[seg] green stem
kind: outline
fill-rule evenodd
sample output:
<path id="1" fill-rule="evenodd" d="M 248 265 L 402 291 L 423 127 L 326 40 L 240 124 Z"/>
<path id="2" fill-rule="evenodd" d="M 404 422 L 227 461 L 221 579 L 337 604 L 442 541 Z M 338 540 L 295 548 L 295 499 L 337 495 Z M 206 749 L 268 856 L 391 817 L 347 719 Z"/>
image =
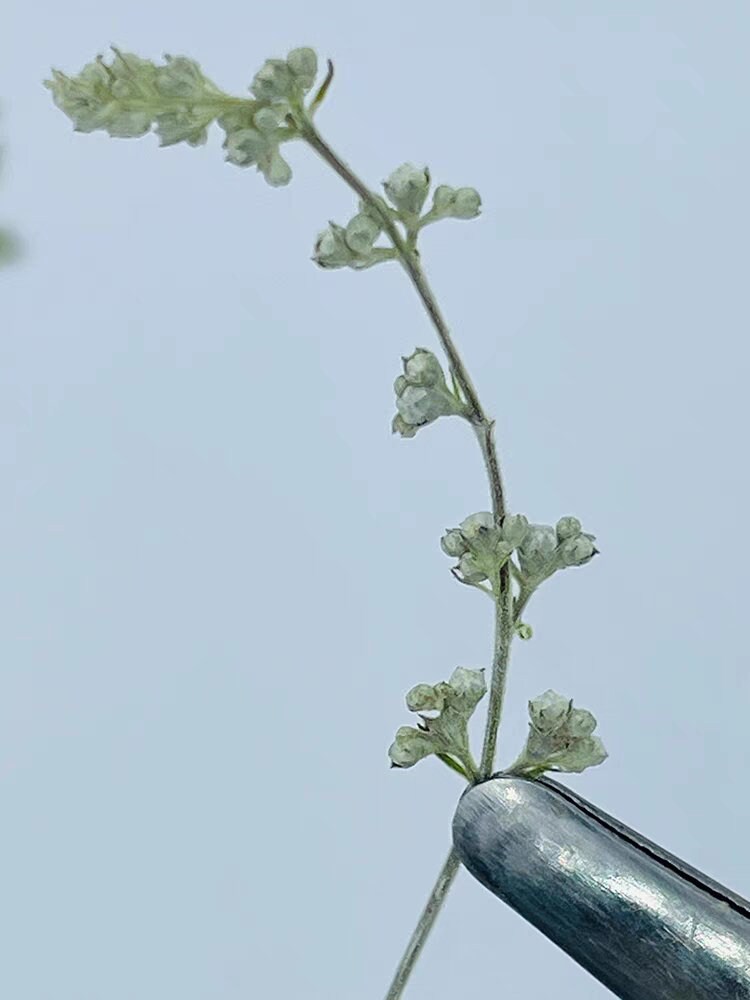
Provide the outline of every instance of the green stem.
<path id="1" fill-rule="evenodd" d="M 464 767 L 450 755 L 440 753 L 435 755 L 451 769 L 463 777 L 466 781 L 472 781 L 471 777 Z"/>
<path id="2" fill-rule="evenodd" d="M 507 561 L 499 571 L 495 588 L 495 632 L 492 673 L 487 714 L 480 767 L 481 778 L 489 777 L 493 773 L 496 754 L 498 732 L 501 719 L 506 686 L 511 644 L 514 634 L 514 614 L 510 567 Z"/>
<path id="3" fill-rule="evenodd" d="M 460 866 L 460 862 L 454 849 L 452 848 L 442 868 L 396 971 L 386 996 L 386 1000 L 399 1000 L 403 993 L 406 984 L 424 946 Z"/>
<path id="4" fill-rule="evenodd" d="M 495 422 L 486 415 L 469 374 L 452 339 L 451 333 L 422 267 L 419 253 L 411 239 L 405 238 L 382 203 L 323 139 L 308 115 L 297 109 L 296 123 L 302 138 L 378 216 L 437 333 L 441 345 L 448 359 L 451 373 L 460 387 L 469 409 L 469 417 L 479 444 L 489 481 L 492 507 L 495 520 L 500 525 L 506 513 L 505 494 L 494 437 Z M 507 563 L 500 571 L 497 580 L 494 648 L 488 712 L 479 774 L 484 777 L 492 772 L 505 688 L 510 646 L 513 636 L 513 600 L 510 571 Z M 452 851 L 439 876 L 385 1000 L 398 1000 L 459 866 L 458 858 Z"/>

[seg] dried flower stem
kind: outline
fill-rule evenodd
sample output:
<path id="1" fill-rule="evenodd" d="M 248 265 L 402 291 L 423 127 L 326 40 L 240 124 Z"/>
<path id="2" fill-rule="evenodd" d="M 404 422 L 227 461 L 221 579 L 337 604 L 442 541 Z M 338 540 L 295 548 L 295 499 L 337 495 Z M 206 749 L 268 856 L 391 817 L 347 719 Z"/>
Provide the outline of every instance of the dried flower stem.
<path id="1" fill-rule="evenodd" d="M 324 140 L 308 116 L 297 121 L 301 136 L 365 203 L 378 213 L 386 233 L 397 252 L 399 260 L 414 286 L 433 325 L 449 361 L 450 370 L 471 410 L 471 420 L 482 454 L 489 481 L 492 507 L 496 522 L 500 525 L 506 513 L 505 495 L 494 436 L 495 423 L 486 415 L 472 381 L 452 338 L 450 331 L 425 274 L 416 247 L 403 236 L 378 199 Z M 488 710 L 479 777 L 488 777 L 493 770 L 515 619 L 510 567 L 507 562 L 498 573 L 493 593 L 496 607 L 494 649 Z M 399 1000 L 460 866 L 457 855 L 451 850 L 433 888 L 421 917 L 402 957 L 385 1000 Z"/>
<path id="2" fill-rule="evenodd" d="M 399 1000 L 402 994 L 412 970 L 424 946 L 450 888 L 460 868 L 460 862 L 455 851 L 452 847 L 439 874 L 435 884 L 394 976 L 385 1000 Z"/>

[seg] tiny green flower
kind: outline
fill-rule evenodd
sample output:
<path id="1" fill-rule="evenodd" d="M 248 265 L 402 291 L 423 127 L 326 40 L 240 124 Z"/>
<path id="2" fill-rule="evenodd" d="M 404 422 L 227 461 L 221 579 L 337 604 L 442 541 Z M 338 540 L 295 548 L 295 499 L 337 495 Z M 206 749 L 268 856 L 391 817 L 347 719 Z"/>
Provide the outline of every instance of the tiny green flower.
<path id="1" fill-rule="evenodd" d="M 257 99 L 264 101 L 295 104 L 300 102 L 303 95 L 312 88 L 317 74 L 317 57 L 313 49 L 307 48 L 301 48 L 290 51 L 286 60 L 269 58 L 255 75 L 250 89 Z"/>
<path id="2" fill-rule="evenodd" d="M 420 684 L 410 690 L 406 699 L 409 710 L 418 713 L 429 712 L 437 714 L 429 716 L 421 714 L 419 727 L 400 727 L 388 752 L 393 766 L 403 768 L 412 766 L 428 755 L 433 754 L 448 756 L 459 762 L 468 776 L 476 776 L 477 769 L 469 747 L 468 721 L 487 690 L 484 671 L 458 667 L 453 672 L 449 681 L 434 685 Z"/>
<path id="3" fill-rule="evenodd" d="M 462 582 L 475 585 L 487 580 L 495 581 L 501 567 L 507 562 L 514 550 L 525 538 L 529 530 L 528 519 L 523 515 L 506 514 L 501 527 L 496 526 L 494 515 L 487 510 L 470 515 L 462 521 L 458 528 L 448 529 L 441 541 L 441 546 L 446 555 L 460 557 L 454 572 L 458 573 Z"/>
<path id="4" fill-rule="evenodd" d="M 394 171 L 383 184 L 387 196 L 403 218 L 410 220 L 419 215 L 428 193 L 430 184 L 430 176 L 427 168 L 419 168 L 409 163 L 404 163 Z"/>
<path id="5" fill-rule="evenodd" d="M 430 210 L 420 221 L 420 225 L 425 225 L 445 218 L 470 219 L 478 217 L 481 211 L 481 199 L 479 193 L 473 188 L 467 187 L 456 189 L 447 185 L 440 185 L 435 189 Z"/>
<path id="6" fill-rule="evenodd" d="M 599 737 L 592 735 L 597 725 L 596 720 L 592 713 L 584 709 L 574 708 L 572 700 L 563 697 L 552 690 L 548 691 L 529 702 L 529 732 L 523 752 L 509 769 L 508 773 L 534 777 L 546 771 L 580 772 L 589 767 L 598 765 L 606 759 L 607 753 Z"/>
<path id="7" fill-rule="evenodd" d="M 432 422 L 441 416 L 458 415 L 467 416 L 467 408 L 448 388 L 441 365 L 433 353 L 423 348 L 417 347 L 411 356 L 402 358 L 404 372 L 393 382 L 396 399 L 397 414 L 392 423 L 392 429 L 405 437 L 413 437 L 417 429 Z"/>

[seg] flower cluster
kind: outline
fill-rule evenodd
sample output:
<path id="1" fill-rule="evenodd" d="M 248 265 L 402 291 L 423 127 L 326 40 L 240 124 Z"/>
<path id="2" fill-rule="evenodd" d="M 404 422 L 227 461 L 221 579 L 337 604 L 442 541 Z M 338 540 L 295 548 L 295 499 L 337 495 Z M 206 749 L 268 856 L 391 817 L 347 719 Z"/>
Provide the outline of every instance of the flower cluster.
<path id="1" fill-rule="evenodd" d="M 406 226 L 407 230 L 417 230 L 430 223 L 446 218 L 469 219 L 475 218 L 480 214 L 481 198 L 476 190 L 468 187 L 456 189 L 446 185 L 439 186 L 434 190 L 432 205 L 429 212 L 420 217 L 429 191 L 431 181 L 429 169 L 417 167 L 410 163 L 404 163 L 393 172 L 383 184 L 386 195 L 396 210 L 400 219 Z"/>
<path id="2" fill-rule="evenodd" d="M 567 516 L 560 519 L 554 528 L 548 525 L 538 524 L 530 524 L 524 539 L 518 547 L 518 555 L 520 568 L 524 576 L 526 588 L 533 589 L 559 569 L 583 565 L 591 560 L 599 551 L 594 544 L 595 536 L 582 531 L 581 522 L 575 517 Z"/>
<path id="3" fill-rule="evenodd" d="M 288 184 L 292 172 L 278 151 L 281 143 L 297 137 L 297 129 L 286 117 L 300 106 L 306 92 L 312 87 L 317 73 L 317 54 L 310 48 L 292 50 L 286 60 L 268 60 L 254 78 L 250 89 L 255 99 L 234 98 L 222 91 L 204 75 L 198 63 L 184 56 L 165 55 L 165 64 L 159 65 L 113 47 L 114 56 L 109 66 L 100 55 L 73 78 L 53 68 L 51 80 L 44 81 L 58 107 L 73 121 L 76 132 L 106 131 L 113 137 L 141 137 L 154 127 L 163 147 L 183 142 L 195 147 L 206 142 L 210 124 L 215 120 L 225 132 L 226 160 L 240 166 L 255 165 L 271 186 Z"/>
<path id="4" fill-rule="evenodd" d="M 600 738 L 592 735 L 597 723 L 592 713 L 586 710 L 573 707 L 573 701 L 566 698 L 549 689 L 544 694 L 529 702 L 529 733 L 522 753 L 507 772 L 533 778 L 546 771 L 580 772 L 587 768 L 602 763 L 608 755 Z"/>
<path id="5" fill-rule="evenodd" d="M 401 223 L 408 234 L 415 234 L 424 225 L 445 218 L 471 219 L 479 215 L 481 203 L 480 195 L 472 188 L 455 189 L 444 185 L 435 189 L 431 210 L 420 217 L 430 186 L 429 170 L 406 163 L 399 167 L 382 183 L 388 200 L 376 196 L 373 203 L 360 202 L 359 211 L 345 227 L 330 221 L 328 228 L 318 235 L 312 259 L 323 268 L 330 269 L 348 267 L 359 270 L 396 257 L 397 253 L 393 247 L 378 247 L 374 245 L 387 222 Z"/>
<path id="6" fill-rule="evenodd" d="M 484 511 L 470 515 L 462 521 L 458 528 L 447 529 L 440 543 L 445 554 L 460 559 L 455 569 L 463 582 L 475 585 L 487 580 L 494 581 L 500 568 L 510 557 L 513 551 L 521 545 L 529 532 L 530 527 L 527 517 L 519 514 L 506 515 L 501 526 L 497 526 L 492 513 Z"/>
<path id="7" fill-rule="evenodd" d="M 357 214 L 343 227 L 330 221 L 328 228 L 319 234 L 317 238 L 312 259 L 322 268 L 330 269 L 348 267 L 359 270 L 369 267 L 384 260 L 395 259 L 396 253 L 392 247 L 375 247 L 375 242 L 383 231 L 383 218 L 380 212 L 362 200 Z"/>
<path id="8" fill-rule="evenodd" d="M 421 714 L 418 727 L 403 726 L 399 729 L 388 753 L 394 767 L 409 768 L 425 757 L 434 754 L 458 763 L 467 776 L 476 777 L 477 768 L 470 751 L 468 733 L 468 722 L 477 705 L 486 693 L 484 671 L 459 667 L 454 670 L 449 681 L 433 685 L 419 684 L 405 696 L 408 710 Z"/>
<path id="9" fill-rule="evenodd" d="M 404 437 L 413 437 L 419 428 L 432 422 L 441 416 L 456 415 L 468 417 L 470 411 L 458 394 L 449 389 L 440 363 L 434 354 L 425 348 L 417 347 L 410 357 L 402 357 L 403 374 L 398 376 L 394 383 L 397 413 L 392 421 L 392 431 Z"/>

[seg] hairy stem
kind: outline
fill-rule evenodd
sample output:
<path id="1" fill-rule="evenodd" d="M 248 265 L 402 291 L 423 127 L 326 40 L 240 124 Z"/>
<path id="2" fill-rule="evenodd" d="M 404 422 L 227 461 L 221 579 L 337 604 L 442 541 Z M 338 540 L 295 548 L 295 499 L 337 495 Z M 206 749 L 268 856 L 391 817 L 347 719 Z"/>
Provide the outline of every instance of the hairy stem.
<path id="1" fill-rule="evenodd" d="M 480 769 L 481 778 L 489 777 L 494 769 L 498 733 L 504 700 L 511 644 L 514 633 L 514 614 L 510 567 L 507 561 L 498 574 L 495 590 L 495 633 L 491 682 Z"/>
<path id="2" fill-rule="evenodd" d="M 471 411 L 470 419 L 480 447 L 489 481 L 492 508 L 496 523 L 501 524 L 506 512 L 505 494 L 494 437 L 494 421 L 487 416 L 422 267 L 420 257 L 413 240 L 406 240 L 380 201 L 324 140 L 308 115 L 298 113 L 296 121 L 301 136 L 362 200 L 376 212 L 435 329 L 449 362 L 450 370 Z M 479 777 L 491 775 L 494 765 L 498 728 L 501 717 L 514 619 L 510 567 L 506 564 L 499 573 L 494 593 L 496 607 L 494 647 L 489 702 Z M 439 876 L 397 971 L 386 1000 L 399 1000 L 411 971 L 418 957 L 459 866 L 458 858 L 452 849 Z"/>
<path id="3" fill-rule="evenodd" d="M 417 961 L 460 866 L 460 860 L 452 847 L 444 864 L 395 973 L 385 1000 L 400 1000 L 409 977 Z"/>
<path id="4" fill-rule="evenodd" d="M 448 358 L 450 367 L 471 410 L 471 418 L 480 446 L 489 478 L 493 512 L 499 521 L 505 514 L 504 489 L 494 441 L 494 423 L 485 414 L 474 385 L 456 347 L 447 324 L 421 265 L 418 251 L 409 245 L 388 213 L 384 211 L 378 199 L 323 139 L 311 121 L 303 119 L 299 124 L 302 137 L 320 155 L 357 195 L 378 213 L 385 231 L 398 253 L 400 262 L 410 278 L 436 331 L 441 344 Z"/>

